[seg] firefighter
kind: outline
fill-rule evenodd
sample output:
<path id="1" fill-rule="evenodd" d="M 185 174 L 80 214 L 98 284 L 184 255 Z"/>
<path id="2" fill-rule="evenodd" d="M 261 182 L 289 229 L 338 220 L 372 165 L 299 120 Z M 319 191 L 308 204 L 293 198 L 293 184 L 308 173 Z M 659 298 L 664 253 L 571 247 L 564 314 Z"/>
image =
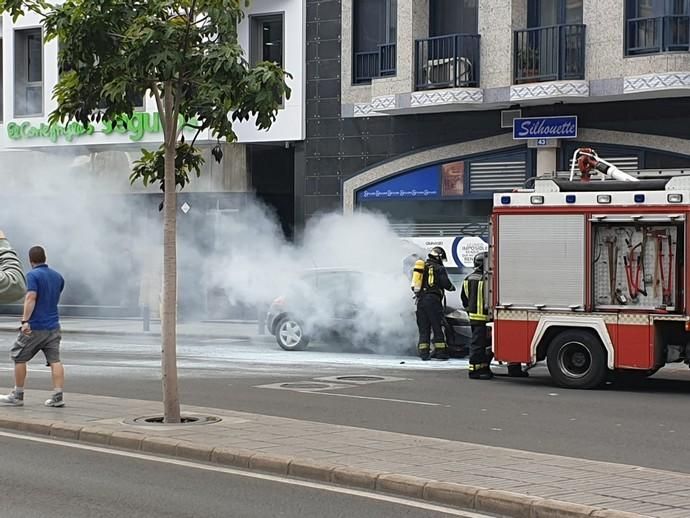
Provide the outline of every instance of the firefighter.
<path id="1" fill-rule="evenodd" d="M 492 378 L 493 374 L 490 368 L 491 357 L 487 351 L 487 332 L 486 325 L 488 321 L 487 305 L 484 296 L 485 279 L 484 272 L 485 253 L 479 253 L 474 258 L 474 271 L 465 278 L 461 295 L 461 300 L 469 316 L 472 330 L 472 339 L 470 347 L 469 368 L 469 378 L 487 380 Z"/>
<path id="2" fill-rule="evenodd" d="M 417 308 L 416 315 L 419 334 L 418 353 L 422 361 L 431 360 L 431 333 L 433 329 L 434 345 L 434 355 L 437 360 L 449 360 L 449 354 L 442 326 L 443 316 L 443 302 L 445 295 L 445 291 L 455 291 L 455 287 L 450 281 L 443 263 L 448 258 L 445 251 L 441 246 L 436 246 L 429 252 L 427 261 L 419 259 L 415 262 L 412 278 L 412 289 L 415 294 L 417 302 Z"/>

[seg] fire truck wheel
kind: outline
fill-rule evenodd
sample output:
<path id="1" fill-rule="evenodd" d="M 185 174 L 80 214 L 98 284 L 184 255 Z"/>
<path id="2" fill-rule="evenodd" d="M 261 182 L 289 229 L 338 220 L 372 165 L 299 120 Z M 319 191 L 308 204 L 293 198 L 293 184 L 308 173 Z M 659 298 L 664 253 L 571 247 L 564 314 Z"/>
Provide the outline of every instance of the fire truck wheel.
<path id="1" fill-rule="evenodd" d="M 569 388 L 591 389 L 600 386 L 605 380 L 607 375 L 606 358 L 605 352 L 599 338 L 588 330 L 568 330 L 560 333 L 552 340 L 547 353 L 547 365 L 553 380 L 558 386 Z"/>

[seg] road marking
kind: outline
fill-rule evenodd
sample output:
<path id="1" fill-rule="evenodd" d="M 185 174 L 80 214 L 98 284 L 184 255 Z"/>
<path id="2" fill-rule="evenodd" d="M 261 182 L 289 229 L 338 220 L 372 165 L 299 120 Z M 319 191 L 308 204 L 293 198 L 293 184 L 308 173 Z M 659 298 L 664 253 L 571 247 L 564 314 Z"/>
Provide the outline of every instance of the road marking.
<path id="1" fill-rule="evenodd" d="M 321 395 L 341 397 L 360 399 L 374 400 L 391 402 L 427 406 L 441 406 L 447 408 L 451 408 L 451 405 L 445 405 L 438 403 L 432 403 L 426 402 L 405 400 L 385 398 L 361 396 L 345 394 L 340 394 L 323 392 L 300 390 L 296 390 L 296 391 L 307 394 Z"/>
<path id="2" fill-rule="evenodd" d="M 486 516 L 479 514 L 422 502 L 387 495 L 371 493 L 354 489 L 338 487 L 295 479 L 290 479 L 272 475 L 242 471 L 235 469 L 216 466 L 175 459 L 153 456 L 144 454 L 111 449 L 44 438 L 21 435 L 8 432 L 0 432 L 0 436 L 17 439 L 78 449 L 136 459 L 203 470 L 291 485 L 303 487 L 375 500 L 421 509 L 467 518 L 481 518 Z"/>

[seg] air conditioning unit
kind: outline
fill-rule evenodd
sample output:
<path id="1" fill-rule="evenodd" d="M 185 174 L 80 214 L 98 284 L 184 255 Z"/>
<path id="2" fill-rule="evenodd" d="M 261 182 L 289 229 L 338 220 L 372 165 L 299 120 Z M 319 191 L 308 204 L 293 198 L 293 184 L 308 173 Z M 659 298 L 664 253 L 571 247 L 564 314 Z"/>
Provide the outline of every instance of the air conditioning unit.
<path id="1" fill-rule="evenodd" d="M 519 110 L 507 110 L 501 111 L 501 128 L 511 128 L 512 130 L 513 124 L 513 120 L 522 116 L 522 112 L 518 109 Z"/>
<path id="2" fill-rule="evenodd" d="M 455 67 L 458 66 L 457 79 L 457 84 L 461 85 L 468 82 L 472 79 L 472 63 L 468 58 L 460 57 L 456 59 L 452 57 L 428 60 L 426 69 L 427 71 L 427 84 L 441 84 L 446 83 L 450 86 L 454 86 L 455 82 Z"/>

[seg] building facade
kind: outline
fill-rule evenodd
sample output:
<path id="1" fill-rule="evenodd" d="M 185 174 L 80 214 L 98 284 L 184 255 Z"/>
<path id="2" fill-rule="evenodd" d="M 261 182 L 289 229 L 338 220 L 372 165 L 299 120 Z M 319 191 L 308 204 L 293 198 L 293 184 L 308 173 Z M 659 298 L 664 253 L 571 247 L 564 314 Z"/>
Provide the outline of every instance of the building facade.
<path id="1" fill-rule="evenodd" d="M 686 0 L 307 0 L 306 140 L 296 148 L 296 219 L 300 224 L 321 211 L 369 209 L 386 213 L 403 235 L 485 235 L 493 193 L 524 186 L 531 176 L 569 169 L 569 158 L 578 146 L 590 146 L 624 169 L 690 169 L 690 2 Z M 515 117 L 537 118 L 577 116 L 577 132 L 573 139 L 513 139 L 512 127 Z"/>
<path id="2" fill-rule="evenodd" d="M 51 95 L 58 78 L 58 41 L 44 42 L 38 17 L 31 13 L 15 22 L 5 13 L 0 22 L 0 225 L 21 252 L 39 240 L 46 245 L 56 265 L 70 276 L 63 299 L 65 314 L 137 316 L 142 305 L 150 306 L 155 317 L 161 278 L 158 262 L 142 258 L 142 242 L 145 256 L 154 257 L 160 252 L 159 211 L 162 196 L 157 186 L 129 185 L 128 178 L 142 148 L 157 149 L 163 138 L 154 100 L 146 97 L 132 117 L 114 124 L 95 123 L 86 129 L 77 123 L 67 125 L 48 125 L 47 118 L 56 105 Z M 179 196 L 178 229 L 187 246 L 180 246 L 180 269 L 181 317 L 242 318 L 249 309 L 228 302 L 222 291 L 205 283 L 200 258 L 217 244 L 231 239 L 224 221 L 240 213 L 255 195 L 276 214 L 288 236 L 294 230 L 294 145 L 304 139 L 306 129 L 304 75 L 305 61 L 305 0 L 254 0 L 239 28 L 239 39 L 249 62 L 274 61 L 290 72 L 291 97 L 285 100 L 273 126 L 267 131 L 259 131 L 251 121 L 236 124 L 237 143 L 224 144 L 222 163 L 216 163 L 209 153 L 216 142 L 209 133 L 199 135 L 197 142 L 207 158 L 200 178 L 195 178 Z M 89 218 L 93 226 L 114 234 L 108 239 L 89 228 Z M 107 263 L 109 268 L 97 268 L 98 263 Z M 63 241 L 67 235 L 77 244 Z"/>

